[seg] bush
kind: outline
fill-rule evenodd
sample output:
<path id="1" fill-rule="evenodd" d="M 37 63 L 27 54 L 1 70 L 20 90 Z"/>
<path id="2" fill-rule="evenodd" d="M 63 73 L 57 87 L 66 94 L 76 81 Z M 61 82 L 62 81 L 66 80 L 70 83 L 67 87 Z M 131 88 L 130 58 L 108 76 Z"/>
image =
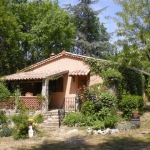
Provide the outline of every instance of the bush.
<path id="1" fill-rule="evenodd" d="M 88 115 L 86 116 L 94 114 L 95 110 L 95 106 L 93 102 L 87 100 L 87 101 L 84 102 L 81 108 L 81 112 L 85 115 Z"/>
<path id="2" fill-rule="evenodd" d="M 14 139 L 18 140 L 19 139 L 24 138 L 22 139 L 28 138 L 28 123 L 22 124 L 24 123 L 22 123 L 18 125 L 14 131 L 13 134 Z"/>
<path id="3" fill-rule="evenodd" d="M 142 96 L 130 95 L 124 95 L 122 98 L 122 99 L 119 104 L 119 108 L 123 111 L 123 116 L 127 118 L 130 118 L 132 114 L 132 111 L 136 109 L 137 109 L 141 112 L 142 111 L 144 106 L 144 102 Z"/>
<path id="4" fill-rule="evenodd" d="M 12 119 L 14 122 L 16 126 L 16 127 L 13 133 L 14 139 L 27 138 L 28 136 L 28 118 L 29 118 L 27 114 L 16 114 L 18 115 L 14 115 L 13 114 Z"/>
<path id="5" fill-rule="evenodd" d="M 123 77 L 122 78 L 122 74 L 118 71 L 114 69 L 107 69 L 106 71 L 102 71 L 101 75 L 104 79 L 106 81 L 104 82 L 111 83 L 115 81 L 121 81 Z"/>
<path id="6" fill-rule="evenodd" d="M 93 122 L 92 130 L 93 128 L 93 130 L 97 130 L 101 129 L 101 130 L 105 128 L 105 125 L 103 121 L 97 120 Z"/>
<path id="7" fill-rule="evenodd" d="M 7 117 L 4 111 L 0 111 L 0 123 L 6 123 L 8 118 Z"/>
<path id="8" fill-rule="evenodd" d="M 1 131 L 0 132 L 0 137 L 8 137 L 12 135 L 12 133 L 13 129 L 6 127 L 8 126 L 3 126 Z"/>
<path id="9" fill-rule="evenodd" d="M 104 91 L 100 93 L 99 94 L 98 99 L 95 103 L 96 112 L 97 111 L 98 111 L 102 109 L 103 107 L 107 107 L 110 108 L 115 107 L 116 103 L 117 103 L 117 99 L 113 92 L 112 92 L 108 90 Z"/>
<path id="10" fill-rule="evenodd" d="M 103 121 L 105 118 L 106 117 L 109 115 L 111 115 L 111 111 L 110 108 L 106 107 L 103 107 L 101 110 L 94 114 L 95 117 L 96 115 L 96 119 Z"/>
<path id="11" fill-rule="evenodd" d="M 44 121 L 43 116 L 43 115 L 39 113 L 35 113 L 33 117 L 33 121 L 34 123 L 38 123 L 38 124 L 43 122 Z"/>
<path id="12" fill-rule="evenodd" d="M 111 116 L 107 116 L 104 120 L 105 128 L 114 128 L 116 123 L 117 123 L 118 120 L 116 115 L 109 115 Z"/>
<path id="13" fill-rule="evenodd" d="M 80 123 L 84 122 L 83 119 L 84 121 L 84 117 L 82 113 L 78 112 L 76 113 L 72 112 L 68 112 L 65 117 L 63 121 L 63 124 L 66 125 L 71 126 L 75 126 L 76 123 Z"/>
<path id="14" fill-rule="evenodd" d="M 3 83 L 0 83 L 0 101 L 8 101 L 10 96 L 10 92 Z"/>

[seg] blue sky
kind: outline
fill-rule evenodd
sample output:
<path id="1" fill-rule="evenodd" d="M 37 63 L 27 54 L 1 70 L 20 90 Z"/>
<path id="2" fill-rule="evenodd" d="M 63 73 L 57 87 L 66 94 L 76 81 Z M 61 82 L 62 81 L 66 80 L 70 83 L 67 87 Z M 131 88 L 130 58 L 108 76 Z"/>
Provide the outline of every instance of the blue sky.
<path id="1" fill-rule="evenodd" d="M 98 0 L 100 1 L 96 4 L 91 5 L 91 6 L 94 10 L 98 10 L 103 8 L 107 6 L 108 7 L 105 11 L 104 10 L 102 14 L 99 14 L 100 22 L 103 22 L 109 33 L 114 32 L 117 28 L 116 23 L 109 19 L 110 20 L 105 19 L 105 16 L 113 16 L 111 17 L 115 16 L 115 13 L 122 10 L 121 9 L 118 5 L 117 5 L 113 3 L 113 0 Z M 57 0 L 59 1 L 59 5 L 62 7 L 64 7 L 63 4 L 68 4 L 75 5 L 80 2 L 77 1 L 79 0 Z M 115 39 L 112 39 L 113 41 L 116 40 L 116 36 L 115 38 L 114 36 Z"/>

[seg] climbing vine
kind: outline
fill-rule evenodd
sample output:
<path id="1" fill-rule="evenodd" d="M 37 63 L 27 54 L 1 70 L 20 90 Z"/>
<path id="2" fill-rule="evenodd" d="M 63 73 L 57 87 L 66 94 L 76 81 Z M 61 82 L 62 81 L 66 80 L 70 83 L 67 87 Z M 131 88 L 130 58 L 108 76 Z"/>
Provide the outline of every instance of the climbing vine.
<path id="1" fill-rule="evenodd" d="M 143 94 L 144 78 L 141 73 L 133 70 L 127 66 L 122 66 L 122 65 L 115 62 L 109 61 L 104 61 L 96 59 L 91 59 L 89 58 L 85 60 L 89 65 L 92 72 L 94 74 L 100 75 L 103 79 L 104 80 L 104 84 L 108 86 L 108 85 L 115 84 L 117 87 L 119 92 L 122 92 L 119 94 L 128 94 L 126 93 L 133 95 L 141 95 Z"/>

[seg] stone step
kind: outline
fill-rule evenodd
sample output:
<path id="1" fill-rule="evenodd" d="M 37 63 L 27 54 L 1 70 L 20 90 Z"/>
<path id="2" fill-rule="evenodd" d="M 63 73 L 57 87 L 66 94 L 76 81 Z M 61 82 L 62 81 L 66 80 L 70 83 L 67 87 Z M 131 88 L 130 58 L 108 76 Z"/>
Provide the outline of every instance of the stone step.
<path id="1" fill-rule="evenodd" d="M 59 128 L 59 125 L 55 126 L 56 125 L 39 125 L 39 127 L 37 128 L 42 129 L 50 129 Z"/>
<path id="2" fill-rule="evenodd" d="M 44 121 L 45 122 L 59 122 L 59 120 L 57 119 L 52 119 L 50 118 Z"/>
<path id="3" fill-rule="evenodd" d="M 44 122 L 41 124 L 39 125 L 43 128 L 46 128 L 59 127 L 59 120 L 58 109 L 56 109 L 48 111 L 43 114 Z"/>
<path id="4" fill-rule="evenodd" d="M 52 128 L 52 126 L 57 127 L 59 127 L 59 122 L 53 122 L 49 123 L 43 123 L 38 126 L 43 127 L 51 126 Z"/>

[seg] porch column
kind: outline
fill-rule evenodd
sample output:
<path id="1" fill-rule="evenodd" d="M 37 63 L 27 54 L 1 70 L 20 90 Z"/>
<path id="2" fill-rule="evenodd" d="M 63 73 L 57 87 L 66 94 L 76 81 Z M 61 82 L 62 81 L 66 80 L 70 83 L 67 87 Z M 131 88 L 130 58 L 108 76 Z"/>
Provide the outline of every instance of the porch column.
<path id="1" fill-rule="evenodd" d="M 48 103 L 49 95 L 48 90 L 49 92 L 48 87 L 48 79 L 43 79 L 42 84 L 42 96 L 44 96 L 46 100 L 43 102 L 42 107 L 42 111 L 44 112 L 48 111 Z"/>

